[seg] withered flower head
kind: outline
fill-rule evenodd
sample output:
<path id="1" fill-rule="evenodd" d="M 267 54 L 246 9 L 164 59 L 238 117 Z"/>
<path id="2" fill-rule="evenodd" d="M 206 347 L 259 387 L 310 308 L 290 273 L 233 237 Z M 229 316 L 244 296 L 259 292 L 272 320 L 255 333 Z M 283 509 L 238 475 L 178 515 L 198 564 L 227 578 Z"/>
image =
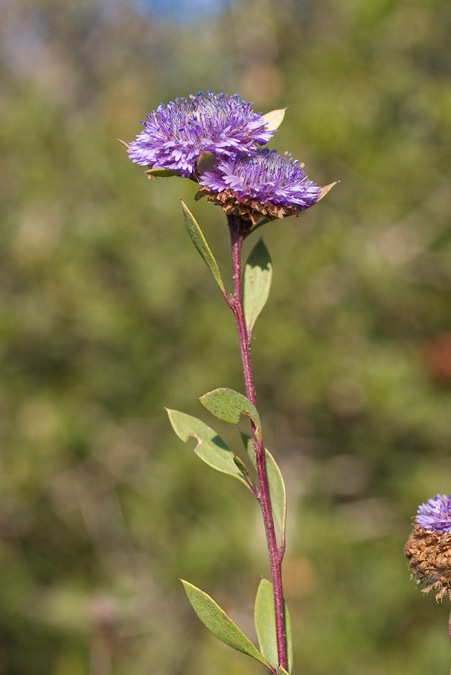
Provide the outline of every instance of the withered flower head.
<path id="1" fill-rule="evenodd" d="M 443 495 L 438 495 L 426 503 L 419 506 L 416 518 L 416 524 L 405 546 L 405 554 L 409 561 L 409 566 L 412 572 L 412 576 L 418 584 L 425 583 L 426 587 L 422 591 L 427 593 L 431 590 L 436 590 L 436 600 L 442 599 L 446 594 L 451 598 L 451 496 Z"/>

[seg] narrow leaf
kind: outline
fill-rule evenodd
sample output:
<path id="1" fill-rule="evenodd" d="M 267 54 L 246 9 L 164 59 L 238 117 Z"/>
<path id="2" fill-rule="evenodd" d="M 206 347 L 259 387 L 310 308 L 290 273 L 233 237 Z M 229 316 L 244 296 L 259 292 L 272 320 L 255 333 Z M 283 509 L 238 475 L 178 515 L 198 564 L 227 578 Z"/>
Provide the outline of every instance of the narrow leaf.
<path id="1" fill-rule="evenodd" d="M 291 675 L 281 666 L 279 666 L 278 673 L 278 675 Z"/>
<path id="2" fill-rule="evenodd" d="M 267 580 L 262 578 L 259 585 L 255 601 L 254 612 L 254 621 L 259 645 L 261 652 L 274 668 L 278 665 L 278 656 L 275 621 L 274 602 L 272 591 L 272 584 Z"/>
<path id="3" fill-rule="evenodd" d="M 201 590 L 188 582 L 181 580 L 189 600 L 194 610 L 199 618 L 210 631 L 222 642 L 234 649 L 250 656 L 267 667 L 270 665 L 249 639 L 244 635 L 238 627 L 222 609 L 217 604 L 211 597 Z"/>
<path id="4" fill-rule="evenodd" d="M 116 140 L 120 141 L 118 142 L 120 143 L 127 149 L 129 149 L 129 144 L 127 143 L 121 139 L 117 138 Z"/>
<path id="5" fill-rule="evenodd" d="M 197 441 L 197 445 L 194 451 L 202 461 L 218 471 L 229 475 L 239 480 L 250 488 L 250 480 L 247 476 L 247 472 L 243 462 L 237 463 L 236 456 L 219 435 L 212 429 L 203 422 L 195 417 L 175 410 L 166 409 L 169 417 L 170 422 L 176 434 L 182 441 L 187 442 L 190 437 L 194 437 Z"/>
<path id="6" fill-rule="evenodd" d="M 234 455 L 233 459 L 237 467 L 245 478 L 250 487 L 254 487 L 253 483 L 249 475 L 248 470 L 245 464 L 238 455 Z"/>
<path id="7" fill-rule="evenodd" d="M 149 179 L 151 177 L 159 178 L 157 177 L 172 177 L 176 176 L 180 177 L 180 172 L 173 170 L 166 169 L 160 168 L 153 168 L 143 172 L 148 175 Z"/>
<path id="8" fill-rule="evenodd" d="M 260 650 L 263 655 L 273 667 L 277 667 L 278 663 L 278 656 L 274 604 L 273 587 L 272 583 L 265 579 L 261 579 L 256 597 L 254 611 L 254 619 Z M 292 666 L 292 640 L 291 621 L 288 609 L 285 602 L 284 607 L 286 634 L 288 668 L 288 672 L 291 672 Z"/>
<path id="9" fill-rule="evenodd" d="M 286 490 L 282 474 L 272 454 L 265 448 L 266 464 L 271 504 L 275 522 L 281 533 L 283 540 L 285 537 L 286 516 L 287 506 Z M 257 468 L 255 454 L 252 437 L 241 431 L 241 435 L 248 455 L 255 469 Z"/>
<path id="10" fill-rule="evenodd" d="M 263 240 L 264 239 L 260 239 L 251 251 L 246 263 L 244 275 L 244 310 L 247 328 L 249 333 L 252 333 L 255 322 L 267 301 L 271 284 L 272 274 L 272 264 L 269 252 Z"/>
<path id="11" fill-rule="evenodd" d="M 259 414 L 254 406 L 245 396 L 240 393 L 228 388 L 219 388 L 205 394 L 199 398 L 200 402 L 214 415 L 218 418 L 229 423 L 238 424 L 242 414 L 248 415 L 258 428 L 261 426 Z"/>
<path id="12" fill-rule="evenodd" d="M 269 112 L 263 115 L 263 118 L 267 124 L 267 128 L 270 130 L 277 130 L 283 121 L 287 107 L 282 109 L 277 109 Z"/>
<path id="13" fill-rule="evenodd" d="M 224 295 L 226 292 L 218 265 L 196 220 L 183 201 L 181 201 L 184 217 L 186 227 L 193 243 L 210 270 L 215 280 Z"/>

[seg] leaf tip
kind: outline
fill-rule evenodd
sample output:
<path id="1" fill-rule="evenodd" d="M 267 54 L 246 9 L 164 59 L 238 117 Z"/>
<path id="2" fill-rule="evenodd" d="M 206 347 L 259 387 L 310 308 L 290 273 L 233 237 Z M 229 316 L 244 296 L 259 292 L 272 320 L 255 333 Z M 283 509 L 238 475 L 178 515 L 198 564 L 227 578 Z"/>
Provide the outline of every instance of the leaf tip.
<path id="1" fill-rule="evenodd" d="M 320 187 L 320 196 L 318 200 L 316 201 L 319 201 L 325 197 L 335 185 L 336 185 L 341 181 L 336 181 L 326 186 Z"/>

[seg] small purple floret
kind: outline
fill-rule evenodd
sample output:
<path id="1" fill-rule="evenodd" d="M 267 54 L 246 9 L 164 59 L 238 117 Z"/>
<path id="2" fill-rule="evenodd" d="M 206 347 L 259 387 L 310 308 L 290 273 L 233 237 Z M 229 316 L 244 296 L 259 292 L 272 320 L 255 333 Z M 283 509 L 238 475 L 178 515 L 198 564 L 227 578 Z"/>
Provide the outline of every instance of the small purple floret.
<path id="1" fill-rule="evenodd" d="M 429 499 L 427 503 L 420 505 L 417 512 L 416 521 L 422 528 L 432 531 L 437 531 L 443 533 L 451 533 L 451 495 L 437 495 L 434 499 Z"/>
<path id="2" fill-rule="evenodd" d="M 259 150 L 255 156 L 247 156 L 229 157 L 218 162 L 213 171 L 203 173 L 199 180 L 199 184 L 214 193 L 220 193 L 228 189 L 233 191 L 237 201 L 246 200 L 256 200 L 264 204 L 272 203 L 286 207 L 295 207 L 302 211 L 316 203 L 321 195 L 320 187 L 315 183 L 309 180 L 303 169 L 303 165 L 289 155 L 280 155 L 276 151 L 265 148 Z"/>
<path id="3" fill-rule="evenodd" d="M 263 116 L 254 112 L 251 105 L 236 94 L 230 97 L 222 93 L 217 95 L 209 90 L 205 96 L 202 92 L 195 96 L 177 99 L 166 106 L 162 104 L 142 122 L 145 128 L 129 146 L 129 158 L 138 165 L 174 170 L 184 177 L 194 178 L 197 162 L 202 152 L 207 151 L 213 152 L 217 157 L 226 157 L 239 153 L 254 153 L 258 146 L 265 145 L 276 131 L 269 130 Z"/>

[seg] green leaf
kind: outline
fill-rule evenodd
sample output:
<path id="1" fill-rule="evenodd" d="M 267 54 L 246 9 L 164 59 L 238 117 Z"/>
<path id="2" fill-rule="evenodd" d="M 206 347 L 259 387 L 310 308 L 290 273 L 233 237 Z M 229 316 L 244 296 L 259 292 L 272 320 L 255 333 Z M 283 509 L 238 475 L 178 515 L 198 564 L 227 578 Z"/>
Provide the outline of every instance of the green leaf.
<path id="1" fill-rule="evenodd" d="M 268 662 L 252 643 L 241 631 L 238 627 L 222 609 L 217 604 L 211 597 L 201 590 L 188 582 L 181 580 L 189 600 L 194 610 L 199 618 L 210 631 L 222 642 L 234 649 L 250 656 L 267 667 L 271 666 Z"/>
<path id="2" fill-rule="evenodd" d="M 273 587 L 272 583 L 263 578 L 260 582 L 256 597 L 254 611 L 254 619 L 260 650 L 263 655 L 273 667 L 277 667 L 278 663 L 278 656 L 274 606 Z M 284 601 L 285 623 L 286 627 L 287 649 L 288 671 L 291 672 L 292 666 L 292 642 L 291 621 L 288 609 Z M 287 672 L 283 670 L 279 672 Z"/>
<path id="3" fill-rule="evenodd" d="M 269 130 L 277 130 L 283 121 L 287 107 L 282 109 L 277 109 L 269 112 L 263 115 L 263 118 L 265 121 Z"/>
<path id="4" fill-rule="evenodd" d="M 250 488 L 251 482 L 247 475 L 247 471 L 244 464 L 232 451 L 217 433 L 203 422 L 195 417 L 175 410 L 166 409 L 169 417 L 170 422 L 176 434 L 182 441 L 186 442 L 191 437 L 195 437 L 198 443 L 194 451 L 202 461 L 218 471 L 229 475 L 239 480 Z"/>
<path id="5" fill-rule="evenodd" d="M 279 666 L 278 673 L 278 675 L 289 675 L 288 671 L 286 670 L 281 666 Z"/>
<path id="6" fill-rule="evenodd" d="M 182 199 L 181 203 L 186 227 L 193 243 L 210 270 L 215 280 L 224 295 L 226 293 L 224 285 L 218 265 L 196 220 Z"/>
<path id="7" fill-rule="evenodd" d="M 276 633 L 274 605 L 274 601 L 272 591 L 272 584 L 262 577 L 259 585 L 255 601 L 254 612 L 254 621 L 259 645 L 261 652 L 273 667 L 278 666 L 278 657 Z"/>
<path id="8" fill-rule="evenodd" d="M 215 416 L 220 419 L 229 423 L 238 424 L 242 414 L 248 415 L 258 428 L 261 426 L 259 414 L 251 402 L 242 394 L 231 389 L 225 388 L 219 388 L 205 394 L 199 398 L 200 402 Z"/>
<path id="9" fill-rule="evenodd" d="M 247 328 L 249 333 L 251 334 L 256 320 L 261 312 L 268 299 L 272 276 L 272 265 L 269 252 L 263 240 L 264 239 L 260 239 L 251 251 L 246 263 L 244 275 L 244 310 Z"/>
<path id="10" fill-rule="evenodd" d="M 283 540 L 285 537 L 285 532 L 287 505 L 286 490 L 282 474 L 272 454 L 265 448 L 267 474 L 269 487 L 270 497 L 273 514 L 275 522 L 281 533 Z M 246 450 L 255 470 L 257 469 L 252 437 L 248 434 L 241 432 L 241 434 Z"/>
<path id="11" fill-rule="evenodd" d="M 248 470 L 245 464 L 238 455 L 234 455 L 234 461 L 237 467 L 246 479 L 249 486 L 254 487 L 253 483 L 249 475 Z"/>
<path id="12" fill-rule="evenodd" d="M 163 177 L 175 177 L 173 176 L 181 177 L 180 172 L 161 168 L 153 168 L 143 172 L 150 177 L 156 177 L 154 178 Z"/>

